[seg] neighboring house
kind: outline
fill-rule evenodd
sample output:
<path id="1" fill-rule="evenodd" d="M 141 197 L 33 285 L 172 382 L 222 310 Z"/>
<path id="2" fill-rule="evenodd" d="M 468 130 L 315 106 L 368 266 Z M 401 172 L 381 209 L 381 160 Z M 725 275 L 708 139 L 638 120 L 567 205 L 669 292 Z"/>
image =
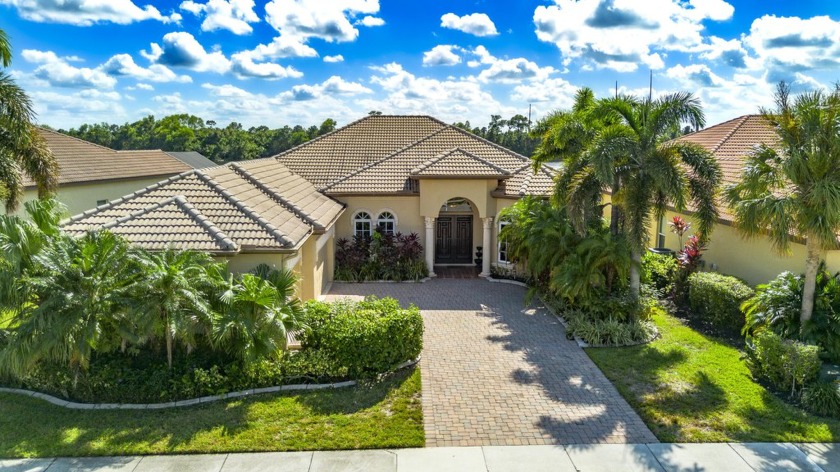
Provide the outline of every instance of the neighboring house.
<path id="1" fill-rule="evenodd" d="M 186 164 L 192 168 L 199 169 L 217 166 L 218 164 L 196 151 L 177 152 L 169 151 L 165 152 Z"/>
<path id="2" fill-rule="evenodd" d="M 171 246 L 204 250 L 229 259 L 233 271 L 243 271 L 263 262 L 275 267 L 295 268 L 301 276 L 300 296 L 313 299 L 325 293 L 333 276 L 335 239 L 372 234 L 377 226 L 388 232 L 418 233 L 425 248 L 427 265 L 454 264 L 472 265 L 478 247 L 483 247 L 482 275 L 489 275 L 491 264 L 507 264 L 505 246 L 498 241 L 498 213 L 525 195 L 547 196 L 552 192 L 554 171 L 544 166 L 534 173 L 530 159 L 428 116 L 378 116 L 367 117 L 273 157 L 188 172 L 72 218 L 65 226 L 70 233 L 105 227 L 150 250 Z"/>
<path id="3" fill-rule="evenodd" d="M 76 214 L 174 175 L 190 170 L 193 166 L 169 154 L 159 150 L 127 151 L 117 151 L 57 132 L 41 128 L 39 130 L 58 163 L 59 171 L 57 198 L 66 205 L 70 214 Z M 33 200 L 38 197 L 34 181 L 25 176 L 25 187 L 23 201 Z"/>
<path id="4" fill-rule="evenodd" d="M 724 203 L 719 202 L 720 217 L 712 235 L 708 248 L 703 257 L 707 270 L 713 270 L 739 277 L 751 284 L 765 283 L 784 271 L 804 272 L 806 256 L 805 244 L 798 243 L 792 244 L 791 255 L 787 257 L 778 255 L 773 249 L 768 238 L 743 239 L 735 227 L 734 216 Z M 745 115 L 678 138 L 678 140 L 695 143 L 705 148 L 715 156 L 722 170 L 724 186 L 735 183 L 740 179 L 746 157 L 757 145 L 778 146 L 779 138 L 769 122 L 759 115 Z M 651 236 L 651 247 L 666 247 L 676 251 L 681 248 L 676 234 L 671 233 L 668 223 L 676 213 L 670 210 L 656 225 Z M 829 251 L 825 256 L 830 270 L 840 270 L 840 251 Z M 690 221 L 690 217 L 683 213 L 682 216 Z"/>

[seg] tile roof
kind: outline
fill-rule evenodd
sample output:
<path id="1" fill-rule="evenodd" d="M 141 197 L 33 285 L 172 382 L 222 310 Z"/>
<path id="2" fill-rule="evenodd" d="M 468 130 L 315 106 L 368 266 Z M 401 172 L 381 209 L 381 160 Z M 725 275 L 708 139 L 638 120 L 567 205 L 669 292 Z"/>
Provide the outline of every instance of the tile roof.
<path id="1" fill-rule="evenodd" d="M 166 153 L 174 157 L 188 165 L 192 168 L 198 169 L 217 166 L 218 164 L 196 151 L 176 152 L 170 151 L 166 151 Z"/>
<path id="2" fill-rule="evenodd" d="M 426 116 L 398 116 L 378 115 L 365 118 L 274 157 L 282 163 L 314 184 L 323 192 L 336 195 L 351 194 L 416 193 L 419 188 L 416 178 L 421 176 L 412 171 L 456 148 L 460 153 L 440 166 L 441 171 L 447 166 L 445 175 L 479 178 L 508 177 L 530 185 L 513 187 L 501 185 L 496 196 L 519 197 L 521 190 L 548 196 L 553 185 L 553 171 L 543 170 L 534 174 L 529 159 L 466 131 Z M 466 168 L 458 169 L 456 164 L 462 164 Z M 494 169 L 492 176 L 487 169 Z"/>
<path id="3" fill-rule="evenodd" d="M 63 227 L 69 234 L 81 234 L 91 229 L 109 228 L 125 237 L 134 244 L 151 249 L 160 249 L 167 246 L 221 253 L 258 250 L 279 251 L 296 249 L 311 234 L 326 231 L 343 211 L 343 205 L 317 191 L 314 186 L 272 158 L 251 161 L 186 172 L 109 203 L 75 216 L 63 223 Z"/>
<path id="4" fill-rule="evenodd" d="M 117 151 L 47 129 L 39 128 L 39 132 L 56 159 L 60 168 L 59 185 L 65 184 L 153 177 L 163 177 L 177 174 L 192 169 L 190 165 L 160 150 Z M 28 188 L 36 184 L 26 176 L 23 181 Z"/>
<path id="5" fill-rule="evenodd" d="M 410 171 L 411 176 L 431 178 L 486 178 L 490 177 L 503 178 L 510 177 L 511 172 L 459 148 L 454 148 L 450 150 L 440 154 L 432 159 L 424 162 Z"/>

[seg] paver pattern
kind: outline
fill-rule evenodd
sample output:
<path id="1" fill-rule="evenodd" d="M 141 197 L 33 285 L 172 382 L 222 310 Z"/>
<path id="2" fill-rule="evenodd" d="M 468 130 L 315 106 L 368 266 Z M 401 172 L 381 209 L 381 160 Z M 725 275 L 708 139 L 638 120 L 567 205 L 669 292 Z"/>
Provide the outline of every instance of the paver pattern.
<path id="1" fill-rule="evenodd" d="M 488 282 L 482 279 L 434 279 L 425 283 L 404 283 L 334 284 L 327 299 L 358 298 L 368 295 L 395 297 L 404 305 L 415 304 L 421 309 L 425 323 L 424 348 L 420 364 L 422 373 L 422 398 L 427 446 L 530 445 L 555 444 L 634 443 L 658 442 L 655 437 L 602 373 L 577 344 L 566 339 L 564 328 L 558 319 L 538 304 L 525 307 L 525 289 L 514 285 Z"/>

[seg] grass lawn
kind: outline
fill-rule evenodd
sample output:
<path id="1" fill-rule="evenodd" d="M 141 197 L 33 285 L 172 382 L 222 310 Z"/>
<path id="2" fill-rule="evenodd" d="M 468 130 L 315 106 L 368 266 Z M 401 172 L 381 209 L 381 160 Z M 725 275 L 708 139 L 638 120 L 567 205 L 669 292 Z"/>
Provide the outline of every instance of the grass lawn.
<path id="1" fill-rule="evenodd" d="M 613 383 L 659 439 L 664 442 L 720 442 L 724 441 L 787 442 L 831 442 L 840 440 L 840 421 L 814 416 L 783 402 L 754 381 L 738 350 L 686 327 L 676 318 L 660 312 L 653 319 L 663 336 L 651 344 L 626 348 L 589 348 L 586 352 Z"/>
<path id="2" fill-rule="evenodd" d="M 117 410 L 83 411 L 60 408 L 39 400 L 12 394 L 0 394 L 0 457 L 117 455 L 251 451 L 271 451 L 422 447 L 425 442 L 420 398 L 421 386 L 419 368 L 398 373 L 375 386 L 299 393 L 265 395 L 198 406 L 165 410 Z"/>

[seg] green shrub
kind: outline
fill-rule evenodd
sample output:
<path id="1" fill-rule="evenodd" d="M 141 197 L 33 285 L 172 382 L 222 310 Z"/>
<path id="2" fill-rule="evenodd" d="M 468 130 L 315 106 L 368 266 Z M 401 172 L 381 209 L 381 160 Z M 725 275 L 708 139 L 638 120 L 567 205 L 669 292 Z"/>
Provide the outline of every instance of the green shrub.
<path id="1" fill-rule="evenodd" d="M 642 259 L 642 273 L 641 271 L 642 282 L 651 286 L 657 290 L 660 295 L 666 295 L 672 292 L 679 268 L 679 264 L 677 258 L 672 255 L 647 252 Z"/>
<path id="2" fill-rule="evenodd" d="M 836 382 L 819 381 L 808 385 L 803 389 L 802 396 L 802 406 L 809 411 L 822 416 L 840 418 L 840 385 Z"/>
<path id="3" fill-rule="evenodd" d="M 754 375 L 769 381 L 772 386 L 781 391 L 790 391 L 792 395 L 806 384 L 811 382 L 818 377 L 821 364 L 819 356 L 819 347 L 785 339 L 770 331 L 765 330 L 758 333 L 753 339 L 753 344 L 749 352 L 749 363 Z"/>
<path id="4" fill-rule="evenodd" d="M 572 309 L 561 313 L 568 323 L 568 332 L 580 338 L 587 343 L 594 346 L 624 346 L 638 344 L 650 341 L 656 337 L 657 331 L 654 325 L 650 322 L 637 319 L 622 321 L 614 318 L 598 319 L 591 318 L 584 310 Z"/>
<path id="5" fill-rule="evenodd" d="M 407 309 L 401 308 L 398 301 L 391 298 L 378 299 L 373 296 L 358 303 L 344 302 L 331 304 L 314 301 L 308 303 L 304 322 L 309 328 L 303 333 L 301 341 L 305 348 L 317 349 L 325 352 L 336 365 L 346 368 L 349 376 L 355 378 L 370 378 L 389 370 L 401 363 L 418 357 L 422 349 L 423 321 L 418 308 L 413 306 Z"/>
<path id="6" fill-rule="evenodd" d="M 690 308 L 694 313 L 702 318 L 710 321 L 718 328 L 729 331 L 740 331 L 744 323 L 744 316 L 740 308 L 742 303 L 754 295 L 754 291 L 739 279 L 733 277 L 711 272 L 698 272 L 691 275 L 688 279 Z"/>

